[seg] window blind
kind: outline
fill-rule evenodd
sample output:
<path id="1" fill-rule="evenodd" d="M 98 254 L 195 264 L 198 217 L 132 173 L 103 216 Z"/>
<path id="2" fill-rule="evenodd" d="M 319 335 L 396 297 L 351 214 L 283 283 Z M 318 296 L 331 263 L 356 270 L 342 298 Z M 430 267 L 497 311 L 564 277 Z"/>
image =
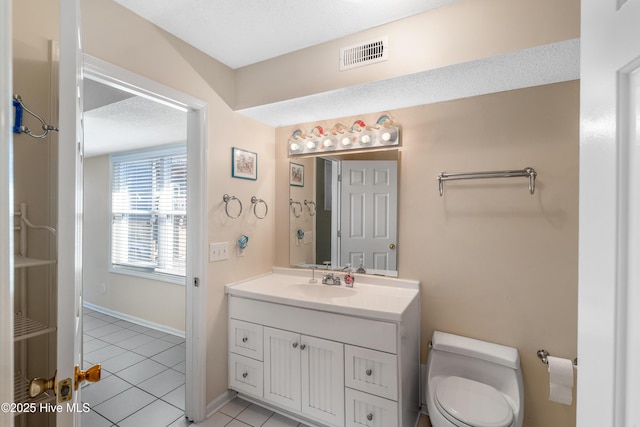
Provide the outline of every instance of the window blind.
<path id="1" fill-rule="evenodd" d="M 113 267 L 128 267 L 154 273 L 185 276 L 187 217 L 186 213 L 187 173 L 186 144 L 182 146 L 111 155 L 111 207 L 112 211 L 111 232 L 111 259 Z"/>

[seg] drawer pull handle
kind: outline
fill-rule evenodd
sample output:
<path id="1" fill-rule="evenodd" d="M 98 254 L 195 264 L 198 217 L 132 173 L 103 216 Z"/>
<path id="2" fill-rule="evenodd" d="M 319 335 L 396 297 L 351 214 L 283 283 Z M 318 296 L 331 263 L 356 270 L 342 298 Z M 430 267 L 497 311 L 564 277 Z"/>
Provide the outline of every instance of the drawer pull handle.
<path id="1" fill-rule="evenodd" d="M 372 421 L 373 419 L 373 415 L 374 414 L 370 413 L 366 416 L 367 420 Z"/>
<path id="2" fill-rule="evenodd" d="M 367 376 L 371 376 L 372 375 L 372 371 L 371 369 L 367 369 L 365 372 Z"/>
<path id="3" fill-rule="evenodd" d="M 306 344 L 301 344 L 300 347 L 301 350 L 305 350 L 306 346 Z"/>
<path id="4" fill-rule="evenodd" d="M 295 342 L 292 344 L 293 348 L 297 348 L 298 346 L 298 344 L 299 343 Z"/>
<path id="5" fill-rule="evenodd" d="M 243 378 L 247 378 L 248 374 L 247 372 L 244 372 L 242 375 Z"/>
<path id="6" fill-rule="evenodd" d="M 248 341 L 248 337 L 243 337 L 242 340 L 243 343 L 246 343 Z"/>

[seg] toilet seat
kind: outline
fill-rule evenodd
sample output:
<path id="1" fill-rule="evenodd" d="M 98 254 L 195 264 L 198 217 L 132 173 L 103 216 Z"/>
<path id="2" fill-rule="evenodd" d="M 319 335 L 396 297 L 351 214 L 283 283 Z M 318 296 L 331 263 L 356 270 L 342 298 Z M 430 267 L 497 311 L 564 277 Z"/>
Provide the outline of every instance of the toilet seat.
<path id="1" fill-rule="evenodd" d="M 437 386 L 434 400 L 437 408 L 444 417 L 458 427 L 509 427 L 513 420 L 513 410 L 502 394 L 489 385 L 456 376 L 451 376 L 441 381 Z"/>

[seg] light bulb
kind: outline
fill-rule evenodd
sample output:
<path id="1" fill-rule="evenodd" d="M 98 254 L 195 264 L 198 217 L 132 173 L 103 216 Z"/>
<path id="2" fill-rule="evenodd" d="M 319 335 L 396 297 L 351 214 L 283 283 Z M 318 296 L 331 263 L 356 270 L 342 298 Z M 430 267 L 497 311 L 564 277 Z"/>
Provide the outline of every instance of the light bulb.
<path id="1" fill-rule="evenodd" d="M 361 137 L 361 142 L 364 144 L 369 144 L 371 141 L 371 136 L 367 134 L 366 134 Z"/>
<path id="2" fill-rule="evenodd" d="M 343 146 L 347 146 L 351 144 L 351 139 L 348 137 L 344 137 L 341 141 L 341 142 Z"/>
<path id="3" fill-rule="evenodd" d="M 313 141 L 309 141 L 306 143 L 306 147 L 310 150 L 312 150 L 316 148 L 316 143 Z"/>
<path id="4" fill-rule="evenodd" d="M 290 150 L 291 152 L 295 152 L 299 150 L 300 150 L 300 146 L 296 143 L 292 143 L 291 145 L 290 143 Z"/>

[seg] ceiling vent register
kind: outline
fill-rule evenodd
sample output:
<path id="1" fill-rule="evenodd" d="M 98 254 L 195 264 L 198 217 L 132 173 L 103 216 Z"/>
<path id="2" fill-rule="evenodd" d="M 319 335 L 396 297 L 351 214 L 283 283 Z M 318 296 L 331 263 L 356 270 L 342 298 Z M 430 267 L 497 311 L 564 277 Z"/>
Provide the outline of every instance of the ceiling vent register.
<path id="1" fill-rule="evenodd" d="M 385 36 L 380 38 L 356 45 L 345 47 L 340 49 L 340 71 L 343 71 L 385 61 L 388 59 L 388 37 Z"/>

